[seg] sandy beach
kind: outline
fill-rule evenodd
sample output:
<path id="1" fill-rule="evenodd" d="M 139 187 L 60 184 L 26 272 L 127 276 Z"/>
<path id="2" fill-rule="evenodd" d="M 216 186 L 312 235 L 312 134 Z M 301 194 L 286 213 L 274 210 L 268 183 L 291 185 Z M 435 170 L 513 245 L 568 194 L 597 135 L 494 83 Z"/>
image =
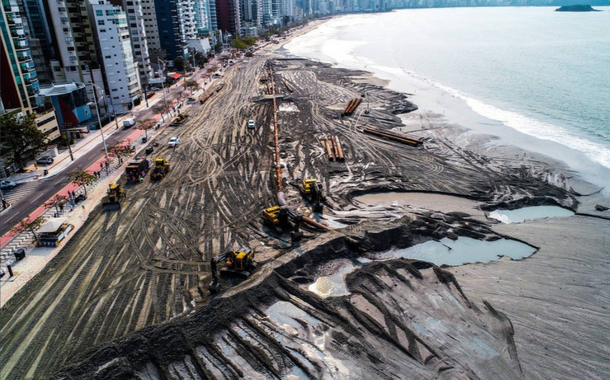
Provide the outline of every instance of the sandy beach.
<path id="1" fill-rule="evenodd" d="M 609 203 L 604 194 L 556 161 L 513 146 L 488 144 L 492 139 L 459 126 L 471 116 L 457 121 L 414 102 L 412 95 L 387 89 L 388 82 L 366 73 L 290 56 L 282 47 L 290 38 L 266 47 L 224 73 L 225 86 L 203 105 L 194 105 L 179 132 L 183 146 L 173 151 L 163 147 L 160 152 L 172 162 L 172 172 L 160 183 L 145 182 L 133 188 L 120 213 L 102 213 L 98 208 L 58 255 L 1 309 L 1 379 L 105 379 L 310 378 L 535 379 L 608 378 L 610 370 L 604 357 L 610 342 L 605 319 L 610 302 L 606 280 L 610 216 L 594 206 Z M 247 280 L 223 279 L 221 294 L 209 294 L 210 258 L 239 245 L 256 248 L 257 269 Z M 278 181 L 288 208 L 318 221 L 329 220 L 336 229 L 327 232 L 303 222 L 304 239 L 292 242 L 289 230 L 275 232 L 261 220 L 261 210 L 278 203 Z M 482 263 L 448 266 L 396 254 L 425 243 L 445 255 L 458 254 L 462 245 L 501 247 Z M 555 206 L 578 214 L 505 225 L 487 217 L 490 211 L 520 209 L 525 207 Z M 323 214 L 314 213 L 298 187 L 304 178 L 318 178 L 325 195 Z M 324 298 L 308 289 L 322 277 L 333 277 L 328 288 L 342 288 L 341 295 Z M 386 136 L 366 133 L 365 128 L 400 133 L 420 142 L 415 147 Z M 345 160 L 335 159 L 321 142 L 334 136 L 340 142 Z M 506 242 L 534 253 L 521 260 L 510 260 Z M 353 98 L 364 99 L 351 116 L 340 113 Z M 279 109 L 274 112 L 271 89 L 260 77 L 271 77 Z M 281 162 L 274 162 L 275 114 Z M 251 132 L 245 128 L 247 119 L 255 119 L 260 127 Z M 316 28 L 315 23 L 293 35 Z M 275 178 L 277 166 L 282 178 Z"/>

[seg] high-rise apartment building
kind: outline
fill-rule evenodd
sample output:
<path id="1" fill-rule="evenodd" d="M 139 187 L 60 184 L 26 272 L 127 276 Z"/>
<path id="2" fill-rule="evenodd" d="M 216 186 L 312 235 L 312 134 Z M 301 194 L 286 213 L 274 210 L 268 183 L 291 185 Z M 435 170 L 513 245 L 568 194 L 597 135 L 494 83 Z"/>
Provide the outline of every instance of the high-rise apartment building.
<path id="1" fill-rule="evenodd" d="M 52 48 L 52 39 L 49 25 L 46 14 L 43 0 L 18 0 L 21 9 L 23 9 L 24 23 L 27 20 L 28 37 L 33 60 L 36 68 L 39 82 L 47 84 L 51 83 L 53 78 L 51 68 L 48 63 L 54 58 L 54 52 Z"/>
<path id="2" fill-rule="evenodd" d="M 99 58 L 96 51 L 92 25 L 87 9 L 87 0 L 53 0 L 45 2 L 47 18 L 49 23 L 55 57 L 50 62 L 54 82 L 65 82 L 102 83 L 103 78 L 99 63 Z M 87 89 L 88 99 L 92 101 L 96 100 L 89 85 Z"/>
<path id="3" fill-rule="evenodd" d="M 59 135 L 58 125 L 52 107 L 45 107 L 44 100 L 40 99 L 42 104 L 38 104 L 39 84 L 35 67 L 30 51 L 27 30 L 22 17 L 24 10 L 16 0 L 3 0 L 0 10 L 0 71 L 2 75 L 0 82 L 0 103 L 2 103 L 2 112 L 21 112 L 27 114 L 36 114 L 37 127 L 45 134 L 48 140 L 55 140 Z"/>
<path id="4" fill-rule="evenodd" d="M 224 32 L 230 33 L 235 36 L 240 34 L 241 24 L 240 7 L 239 0 L 217 0 L 216 4 L 217 10 L 216 8 L 217 13 L 218 29 Z"/>
<path id="5" fill-rule="evenodd" d="M 215 3 L 215 0 L 194 0 L 194 14 L 197 37 L 203 37 L 212 35 L 214 30 L 212 27 L 212 23 L 210 11 L 210 3 L 213 2 Z"/>
<path id="6" fill-rule="evenodd" d="M 196 13 L 197 7 L 194 0 L 142 0 L 142 7 L 145 27 L 147 35 L 148 46 L 153 64 L 157 57 L 170 60 L 180 56 L 185 57 L 189 56 L 188 47 L 188 41 L 197 38 L 197 28 Z"/>
<path id="7" fill-rule="evenodd" d="M 148 48 L 147 34 L 145 28 L 143 9 L 141 1 L 125 0 L 109 0 L 113 4 L 122 7 L 126 13 L 132 45 L 133 53 L 138 66 L 138 71 L 140 82 L 143 86 L 148 84 L 153 75 Z"/>
<path id="8" fill-rule="evenodd" d="M 2 78 L 0 82 L 2 99 L 5 109 L 21 108 L 29 111 L 37 107 L 36 98 L 39 88 L 36 69 L 31 54 L 27 32 L 23 22 L 21 8 L 16 0 L 2 0 L 0 23 L 2 48 L 2 59 L 1 66 Z"/>
<path id="9" fill-rule="evenodd" d="M 111 105 L 116 113 L 122 113 L 126 112 L 141 101 L 141 87 L 134 57 L 126 14 L 121 7 L 104 0 L 89 0 L 88 8 L 89 16 L 94 26 L 96 40 L 95 44 L 104 75 L 106 92 L 109 98 Z"/>

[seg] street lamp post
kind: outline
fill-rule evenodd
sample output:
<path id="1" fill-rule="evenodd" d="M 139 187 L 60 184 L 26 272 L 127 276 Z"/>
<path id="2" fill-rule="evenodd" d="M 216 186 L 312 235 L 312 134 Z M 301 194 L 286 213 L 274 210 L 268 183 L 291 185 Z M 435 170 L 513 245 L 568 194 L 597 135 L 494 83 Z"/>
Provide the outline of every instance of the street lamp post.
<path id="1" fill-rule="evenodd" d="M 166 111 L 168 109 L 165 92 L 164 84 L 165 80 L 163 79 L 161 84 L 162 84 L 163 99 L 165 108 Z M 161 64 L 162 60 L 158 57 L 158 65 L 161 66 Z M 164 75 L 165 69 L 165 62 L 163 61 L 164 63 L 162 71 Z M 163 113 L 162 116 L 163 118 Z"/>
<path id="2" fill-rule="evenodd" d="M 110 104 L 112 108 L 114 121 L 115 121 L 116 128 L 118 131 L 119 127 L 118 122 L 116 115 L 115 108 L 113 104 L 112 97 L 111 93 L 108 97 L 110 101 Z"/>
<path id="3" fill-rule="evenodd" d="M 107 147 L 105 140 L 103 128 L 101 121 L 99 110 L 98 106 L 96 93 L 97 91 L 95 87 L 97 86 L 92 82 L 91 85 L 93 86 L 93 90 L 94 100 L 96 107 L 96 111 L 98 120 L 98 124 L 100 128 L 101 134 L 102 139 L 104 147 L 106 160 L 108 162 L 110 162 Z M 108 166 L 106 166 L 106 174 L 110 174 L 108 172 Z"/>

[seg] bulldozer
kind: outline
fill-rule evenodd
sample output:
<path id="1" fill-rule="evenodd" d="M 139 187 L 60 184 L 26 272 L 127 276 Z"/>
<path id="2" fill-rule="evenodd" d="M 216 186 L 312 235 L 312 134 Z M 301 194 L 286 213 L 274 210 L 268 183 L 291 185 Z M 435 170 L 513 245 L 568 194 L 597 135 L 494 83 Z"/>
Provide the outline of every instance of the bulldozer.
<path id="1" fill-rule="evenodd" d="M 323 204 L 324 198 L 321 187 L 317 180 L 313 178 L 309 178 L 302 181 L 302 192 L 307 201 L 312 205 L 312 210 L 315 212 L 322 212 L 323 208 Z"/>
<path id="2" fill-rule="evenodd" d="M 170 163 L 163 158 L 156 158 L 155 161 L 155 167 L 151 175 L 151 180 L 161 180 L 166 176 L 170 169 Z"/>
<path id="3" fill-rule="evenodd" d="M 216 258 L 211 258 L 211 263 L 212 281 L 208 287 L 208 290 L 212 293 L 217 293 L 220 289 L 220 284 L 218 280 L 218 265 L 224 266 L 220 270 L 221 275 L 236 275 L 247 279 L 251 275 L 251 271 L 256 268 L 257 264 L 254 260 L 254 251 L 248 248 L 243 247 L 233 251 L 226 252 Z"/>
<path id="4" fill-rule="evenodd" d="M 273 206 L 263 211 L 263 219 L 266 224 L 273 229 L 274 229 L 277 234 L 281 234 L 285 230 L 292 229 L 291 234 L 291 241 L 300 241 L 304 234 L 300 231 L 300 227 L 302 220 L 302 216 L 294 210 L 287 207 Z"/>
<path id="5" fill-rule="evenodd" d="M 179 126 L 185 122 L 188 115 L 181 113 L 174 119 L 174 121 L 169 125 L 175 127 Z"/>
<path id="6" fill-rule="evenodd" d="M 125 191 L 119 184 L 111 183 L 107 190 L 107 195 L 103 198 L 102 203 L 103 210 L 106 211 L 121 210 L 121 202 L 125 199 L 126 195 Z"/>

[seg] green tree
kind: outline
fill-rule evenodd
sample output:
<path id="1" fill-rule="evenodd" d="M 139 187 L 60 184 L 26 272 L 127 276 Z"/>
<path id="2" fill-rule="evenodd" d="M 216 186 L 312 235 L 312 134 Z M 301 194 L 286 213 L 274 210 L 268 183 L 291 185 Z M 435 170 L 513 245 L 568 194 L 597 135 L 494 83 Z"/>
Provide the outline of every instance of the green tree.
<path id="1" fill-rule="evenodd" d="M 155 119 L 148 118 L 138 122 L 137 128 L 145 131 L 145 138 L 148 139 L 147 132 L 151 129 L 155 127 L 156 123 Z"/>
<path id="2" fill-rule="evenodd" d="M 96 179 L 92 174 L 85 170 L 79 167 L 74 171 L 67 174 L 67 176 L 70 182 L 78 186 L 83 188 L 85 192 L 85 196 L 87 196 L 87 186 L 93 184 Z M 108 148 L 109 152 L 110 154 L 110 148 Z"/>
<path id="3" fill-rule="evenodd" d="M 176 57 L 173 61 L 174 67 L 177 72 L 183 72 L 185 68 L 185 62 L 183 57 Z"/>
<path id="4" fill-rule="evenodd" d="M 197 81 L 190 79 L 184 81 L 184 86 L 189 89 L 191 94 L 195 91 L 199 90 L 200 88 L 200 86 Z"/>
<path id="5" fill-rule="evenodd" d="M 132 150 L 130 145 L 131 141 L 128 139 L 124 140 L 121 140 L 112 145 L 108 147 L 108 151 L 109 155 L 113 158 L 117 158 L 120 164 L 122 163 L 124 158 L 128 157 L 132 154 Z"/>
<path id="6" fill-rule="evenodd" d="M 15 113 L 10 114 L 6 114 L 0 117 L 0 136 L 2 136 L 2 143 L 3 153 L 7 155 L 13 163 L 21 167 L 26 156 L 34 154 L 34 153 L 45 146 L 47 142 L 44 133 L 40 131 L 37 127 L 34 115 L 29 115 L 21 116 Z"/>
<path id="7" fill-rule="evenodd" d="M 56 194 L 53 198 L 49 199 L 44 205 L 44 207 L 48 209 L 55 208 L 56 211 L 59 215 L 59 209 L 61 205 L 66 203 L 67 201 L 67 197 L 59 194 Z"/>
<path id="8" fill-rule="evenodd" d="M 38 244 L 40 244 L 36 231 L 43 225 L 46 220 L 42 215 L 33 220 L 28 217 L 22 220 L 15 226 L 10 230 L 15 235 L 25 231 L 29 231 L 33 234 L 34 240 Z"/>

